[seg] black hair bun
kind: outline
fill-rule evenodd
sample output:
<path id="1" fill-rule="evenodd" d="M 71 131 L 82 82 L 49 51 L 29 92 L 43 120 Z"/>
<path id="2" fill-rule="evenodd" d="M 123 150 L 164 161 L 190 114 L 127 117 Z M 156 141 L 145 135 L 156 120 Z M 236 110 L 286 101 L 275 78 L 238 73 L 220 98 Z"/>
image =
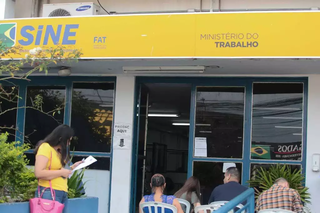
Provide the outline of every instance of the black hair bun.
<path id="1" fill-rule="evenodd" d="M 165 182 L 165 180 L 164 176 L 160 175 L 154 175 L 151 180 L 151 183 L 152 187 L 160 187 L 164 186 Z"/>

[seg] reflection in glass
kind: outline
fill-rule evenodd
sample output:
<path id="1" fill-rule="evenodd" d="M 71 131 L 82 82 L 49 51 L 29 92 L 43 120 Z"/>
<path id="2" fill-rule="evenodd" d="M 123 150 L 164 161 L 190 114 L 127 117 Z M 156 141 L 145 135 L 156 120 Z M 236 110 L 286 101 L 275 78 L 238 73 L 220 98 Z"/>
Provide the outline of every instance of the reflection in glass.
<path id="1" fill-rule="evenodd" d="M 16 86 L 7 86 L 1 87 L 1 84 L 0 86 L 0 133 L 3 133 L 7 132 L 8 134 L 8 142 L 16 141 L 15 140 L 16 119 L 17 110 L 18 94 L 18 87 Z"/>
<path id="2" fill-rule="evenodd" d="M 195 156 L 202 157 L 207 154 L 207 157 L 236 158 L 242 158 L 243 140 L 243 130 L 244 108 L 244 88 L 240 87 L 199 87 L 197 90 L 197 95 L 196 99 L 197 103 L 196 109 L 195 144 L 195 149 L 197 149 L 198 136 L 204 138 L 207 144 L 207 153 L 204 153 L 200 150 L 195 150 Z"/>
<path id="3" fill-rule="evenodd" d="M 222 184 L 223 184 L 224 175 L 223 170 L 223 162 L 194 162 L 193 169 L 193 175 L 199 179 L 200 180 L 201 190 L 201 200 L 202 198 L 201 204 L 207 204 L 211 194 L 214 188 Z M 240 163 L 236 163 L 236 166 L 240 173 L 241 175 L 242 173 L 242 164 Z M 240 182 L 241 184 L 241 179 Z"/>
<path id="4" fill-rule="evenodd" d="M 38 142 L 38 141 L 43 140 L 47 135 L 51 133 L 54 128 L 63 123 L 65 102 L 65 87 L 53 86 L 39 86 L 35 87 L 28 87 L 27 90 L 26 111 L 25 130 L 25 143 L 30 143 L 32 150 Z"/>
<path id="5" fill-rule="evenodd" d="M 114 93 L 114 83 L 75 83 L 73 87 L 72 104 L 72 109 L 71 126 L 74 128 L 76 136 L 72 142 L 71 150 L 75 149 L 77 151 L 106 152 L 110 152 L 111 142 L 111 138 L 113 115 Z"/>
<path id="6" fill-rule="evenodd" d="M 252 130 L 252 140 L 251 157 L 254 159 L 264 159 L 287 160 L 301 160 L 303 125 L 302 127 L 303 113 L 303 83 L 255 83 L 253 87 L 253 107 Z"/>

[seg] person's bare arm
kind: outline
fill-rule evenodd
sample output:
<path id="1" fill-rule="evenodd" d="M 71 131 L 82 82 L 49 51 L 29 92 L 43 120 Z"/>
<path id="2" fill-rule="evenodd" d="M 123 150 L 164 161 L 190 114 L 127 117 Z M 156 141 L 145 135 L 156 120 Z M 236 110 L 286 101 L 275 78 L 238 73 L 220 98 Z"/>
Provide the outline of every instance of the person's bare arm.
<path id="1" fill-rule="evenodd" d="M 177 212 L 180 213 L 184 213 L 180 204 L 178 200 L 179 199 L 174 199 L 173 201 L 173 205 L 177 208 Z"/>
<path id="2" fill-rule="evenodd" d="M 193 204 L 194 208 L 194 212 L 195 212 L 195 208 L 198 206 L 201 206 L 200 202 L 197 202 Z M 202 210 L 198 213 L 204 213 L 204 211 Z"/>
<path id="3" fill-rule="evenodd" d="M 202 205 L 199 203 L 201 202 L 197 202 L 193 204 L 195 208 L 196 207 Z"/>
<path id="4" fill-rule="evenodd" d="M 59 170 L 47 170 L 46 167 L 49 160 L 46 156 L 41 155 L 37 155 L 36 157 L 35 168 L 35 175 L 37 179 L 47 180 L 51 180 L 59 177 L 63 177 L 68 178 L 68 177 L 72 172 L 73 171 L 69 170 L 63 168 Z"/>
<path id="5" fill-rule="evenodd" d="M 139 213 L 143 213 L 143 211 L 140 207 L 140 203 L 141 204 L 145 202 L 144 197 L 143 197 L 140 202 L 139 205 Z"/>

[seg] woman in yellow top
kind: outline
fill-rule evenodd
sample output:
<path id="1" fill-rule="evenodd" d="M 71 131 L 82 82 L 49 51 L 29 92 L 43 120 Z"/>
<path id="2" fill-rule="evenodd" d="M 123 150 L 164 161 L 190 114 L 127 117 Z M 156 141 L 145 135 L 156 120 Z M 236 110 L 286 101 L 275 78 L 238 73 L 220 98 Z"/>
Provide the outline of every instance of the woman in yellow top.
<path id="1" fill-rule="evenodd" d="M 70 155 L 69 150 L 70 143 L 74 134 L 74 132 L 72 128 L 66 125 L 60 125 L 51 132 L 43 141 L 39 141 L 35 151 L 36 155 L 35 168 L 35 175 L 38 180 L 39 178 L 40 193 L 44 192 L 42 197 L 42 198 L 52 200 L 52 197 L 50 189 L 50 185 L 49 181 L 51 181 L 52 187 L 55 192 L 55 200 L 63 204 L 66 204 L 68 199 L 67 194 L 68 191 L 67 180 L 72 171 L 64 168 L 66 164 L 69 160 Z M 82 161 L 79 161 L 71 166 L 71 170 L 72 169 L 79 165 Z M 38 198 L 38 189 L 35 194 Z M 46 187 L 47 189 L 43 192 Z M 51 168 L 49 168 L 51 164 Z"/>

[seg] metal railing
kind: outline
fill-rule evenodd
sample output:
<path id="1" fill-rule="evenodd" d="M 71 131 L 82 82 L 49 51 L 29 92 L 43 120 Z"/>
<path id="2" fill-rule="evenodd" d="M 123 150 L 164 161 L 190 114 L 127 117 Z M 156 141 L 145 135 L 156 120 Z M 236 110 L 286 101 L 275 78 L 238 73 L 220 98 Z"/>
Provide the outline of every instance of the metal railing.
<path id="1" fill-rule="evenodd" d="M 246 204 L 241 208 L 234 212 L 236 213 L 240 213 L 244 212 L 249 213 L 254 213 L 255 203 L 255 198 L 254 189 L 252 188 L 250 188 L 244 192 L 224 205 L 214 212 L 215 213 L 227 213 L 231 211 L 236 208 L 237 205 L 242 203 L 246 200 Z"/>

